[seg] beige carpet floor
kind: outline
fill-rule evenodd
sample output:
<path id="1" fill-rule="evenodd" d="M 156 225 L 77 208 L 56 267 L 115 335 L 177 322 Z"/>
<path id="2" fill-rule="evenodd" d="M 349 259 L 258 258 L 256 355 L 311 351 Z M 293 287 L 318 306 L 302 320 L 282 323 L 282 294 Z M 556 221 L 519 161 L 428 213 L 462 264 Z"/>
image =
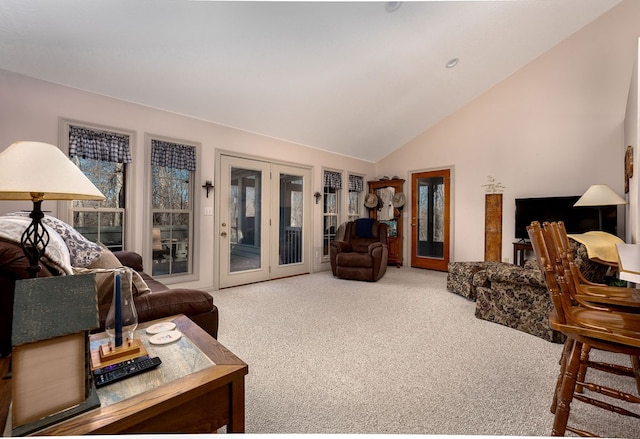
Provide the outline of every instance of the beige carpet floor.
<path id="1" fill-rule="evenodd" d="M 391 268 L 377 284 L 334 279 L 329 271 L 215 291 L 214 300 L 220 311 L 219 340 L 250 366 L 246 382 L 246 433 L 338 433 L 458 435 L 546 436 L 551 432 L 553 417 L 549 410 L 562 347 L 522 332 L 474 318 L 475 303 L 446 291 L 446 273 L 408 268 Z M 575 401 L 571 406 L 574 423 L 608 437 L 640 437 L 640 423 Z M 630 390 L 635 388 L 633 380 L 618 376 L 615 381 Z M 627 358 L 617 356 L 614 361 L 628 362 Z"/>

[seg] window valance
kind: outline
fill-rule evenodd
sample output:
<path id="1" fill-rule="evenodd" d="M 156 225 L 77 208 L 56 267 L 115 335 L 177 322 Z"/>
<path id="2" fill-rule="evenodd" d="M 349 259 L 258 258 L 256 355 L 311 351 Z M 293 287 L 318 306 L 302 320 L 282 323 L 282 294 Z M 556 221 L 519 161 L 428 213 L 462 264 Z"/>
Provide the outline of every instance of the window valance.
<path id="1" fill-rule="evenodd" d="M 196 151 L 194 146 L 187 145 L 151 139 L 152 148 L 151 157 L 151 165 L 158 166 L 167 167 L 192 171 L 196 171 Z"/>
<path id="2" fill-rule="evenodd" d="M 338 172 L 328 171 L 324 171 L 324 187 L 327 187 L 337 189 L 342 189 L 342 174 Z"/>
<path id="3" fill-rule="evenodd" d="M 349 175 L 349 191 L 363 192 L 364 188 L 364 181 L 363 177 L 354 175 Z"/>
<path id="4" fill-rule="evenodd" d="M 96 130 L 74 126 L 69 126 L 69 156 L 89 159 L 106 161 L 118 163 L 131 163 L 132 160 L 129 148 L 129 136 L 122 134 Z"/>

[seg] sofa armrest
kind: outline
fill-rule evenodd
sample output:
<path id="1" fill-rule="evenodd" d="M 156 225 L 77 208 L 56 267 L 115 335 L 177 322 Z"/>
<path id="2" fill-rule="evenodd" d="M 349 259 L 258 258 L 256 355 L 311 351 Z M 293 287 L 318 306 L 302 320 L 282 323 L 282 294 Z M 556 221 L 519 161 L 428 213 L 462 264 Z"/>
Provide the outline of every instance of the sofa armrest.
<path id="1" fill-rule="evenodd" d="M 143 259 L 141 255 L 135 252 L 131 251 L 114 251 L 113 253 L 123 265 L 131 268 L 139 272 L 143 272 Z"/>
<path id="2" fill-rule="evenodd" d="M 382 248 L 385 245 L 380 242 L 374 242 L 368 245 L 368 253 L 373 256 L 373 252 L 378 248 Z"/>
<path id="3" fill-rule="evenodd" d="M 533 268 L 522 267 L 518 265 L 504 263 L 488 267 L 486 271 L 486 277 L 489 282 L 520 284 L 527 284 L 535 287 L 546 288 L 545 282 L 541 272 L 537 267 Z"/>
<path id="4" fill-rule="evenodd" d="M 350 244 L 344 241 L 332 240 L 330 244 L 331 249 L 335 250 L 336 253 L 346 252 L 350 252 L 351 248 Z"/>
<path id="5" fill-rule="evenodd" d="M 209 312 L 214 308 L 213 301 L 213 297 L 205 291 L 193 289 L 176 289 L 157 292 L 147 293 L 134 298 L 134 300 L 139 322 L 145 322 L 167 317 L 178 314 L 183 314 L 187 316 L 191 316 Z M 99 307 L 100 325 L 104 329 L 104 323 L 111 304 L 107 303 Z"/>

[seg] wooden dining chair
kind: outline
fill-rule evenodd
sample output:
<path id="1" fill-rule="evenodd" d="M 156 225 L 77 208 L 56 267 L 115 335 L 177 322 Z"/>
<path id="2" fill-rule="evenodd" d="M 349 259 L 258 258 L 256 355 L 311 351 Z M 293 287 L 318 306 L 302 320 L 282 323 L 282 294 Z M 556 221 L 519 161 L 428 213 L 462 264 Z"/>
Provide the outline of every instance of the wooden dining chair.
<path id="1" fill-rule="evenodd" d="M 582 436 L 593 436 L 595 434 L 568 424 L 571 404 L 574 399 L 626 416 L 640 418 L 638 414 L 619 406 L 588 395 L 577 392 L 576 388 L 584 388 L 590 392 L 630 403 L 640 404 L 640 397 L 620 390 L 586 381 L 580 369 L 595 368 L 607 372 L 635 377 L 634 372 L 630 367 L 625 370 L 618 368 L 609 369 L 591 361 L 584 354 L 584 346 L 638 358 L 640 354 L 640 314 L 627 313 L 588 303 L 576 303 L 566 277 L 563 263 L 555 257 L 553 249 L 554 244 L 550 229 L 544 230 L 538 222 L 533 222 L 527 229 L 538 263 L 542 267 L 547 287 L 553 306 L 549 319 L 550 326 L 568 336 L 560 363 L 560 369 L 552 406 L 554 417 L 552 436 L 563 436 L 567 430 Z"/>
<path id="2" fill-rule="evenodd" d="M 594 308 L 615 310 L 632 313 L 640 313 L 640 294 L 637 289 L 632 288 L 609 286 L 588 281 L 582 274 L 575 262 L 568 235 L 562 221 L 556 222 L 545 222 L 543 227 L 545 232 L 545 243 L 548 239 L 546 248 L 552 261 L 557 262 L 553 265 L 556 270 L 556 276 L 561 276 L 565 278 L 572 298 L 575 302 Z M 640 393 L 640 359 L 633 357 L 631 359 L 639 393 Z M 583 355 L 588 356 L 589 347 L 585 346 Z"/>
<path id="3" fill-rule="evenodd" d="M 576 302 L 583 304 L 588 303 L 593 307 L 605 308 L 632 313 L 640 313 L 640 292 L 634 288 L 609 286 L 588 281 L 584 277 L 575 263 L 568 237 L 563 221 L 557 222 L 545 222 L 543 228 L 550 236 L 555 254 L 549 256 L 557 258 L 561 261 L 565 279 L 571 295 Z M 639 394 L 640 392 L 640 359 L 632 356 L 631 361 Z M 584 347 L 585 354 L 588 358 L 589 347 Z M 584 369 L 580 373 L 587 373 Z M 556 264 L 557 269 L 560 264 Z"/>
<path id="4" fill-rule="evenodd" d="M 618 287 L 591 282 L 585 278 L 579 268 L 575 263 L 575 257 L 569 243 L 569 238 L 563 222 L 545 222 L 544 227 L 548 231 L 553 242 L 553 248 L 555 252 L 555 256 L 562 259 L 565 271 L 569 269 L 568 278 L 578 301 L 583 300 L 619 308 L 621 311 L 630 312 L 640 312 L 640 291 L 634 288 Z"/>
<path id="5" fill-rule="evenodd" d="M 616 287 L 593 283 L 586 280 L 575 263 L 563 222 L 545 222 L 543 228 L 553 245 L 547 246 L 551 260 L 555 260 L 556 275 L 564 278 L 571 297 L 578 304 L 601 310 L 614 310 L 630 313 L 640 313 L 640 293 L 634 288 Z M 632 356 L 631 361 L 633 373 L 636 378 L 636 386 L 640 394 L 640 358 Z M 589 358 L 590 346 L 583 345 L 583 356 Z M 620 368 L 626 373 L 627 367 L 615 365 L 607 365 L 608 368 Z M 579 378 L 583 378 L 587 368 L 581 367 Z M 581 393 L 582 389 L 579 385 L 577 390 Z"/>

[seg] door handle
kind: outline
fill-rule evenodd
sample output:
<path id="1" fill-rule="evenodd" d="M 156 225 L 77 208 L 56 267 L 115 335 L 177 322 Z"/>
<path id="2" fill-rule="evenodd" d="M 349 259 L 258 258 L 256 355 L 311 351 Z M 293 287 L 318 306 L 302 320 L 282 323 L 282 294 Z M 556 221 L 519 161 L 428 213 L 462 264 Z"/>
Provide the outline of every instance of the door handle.
<path id="1" fill-rule="evenodd" d="M 227 232 L 221 232 L 220 236 L 225 237 L 227 236 Z"/>

